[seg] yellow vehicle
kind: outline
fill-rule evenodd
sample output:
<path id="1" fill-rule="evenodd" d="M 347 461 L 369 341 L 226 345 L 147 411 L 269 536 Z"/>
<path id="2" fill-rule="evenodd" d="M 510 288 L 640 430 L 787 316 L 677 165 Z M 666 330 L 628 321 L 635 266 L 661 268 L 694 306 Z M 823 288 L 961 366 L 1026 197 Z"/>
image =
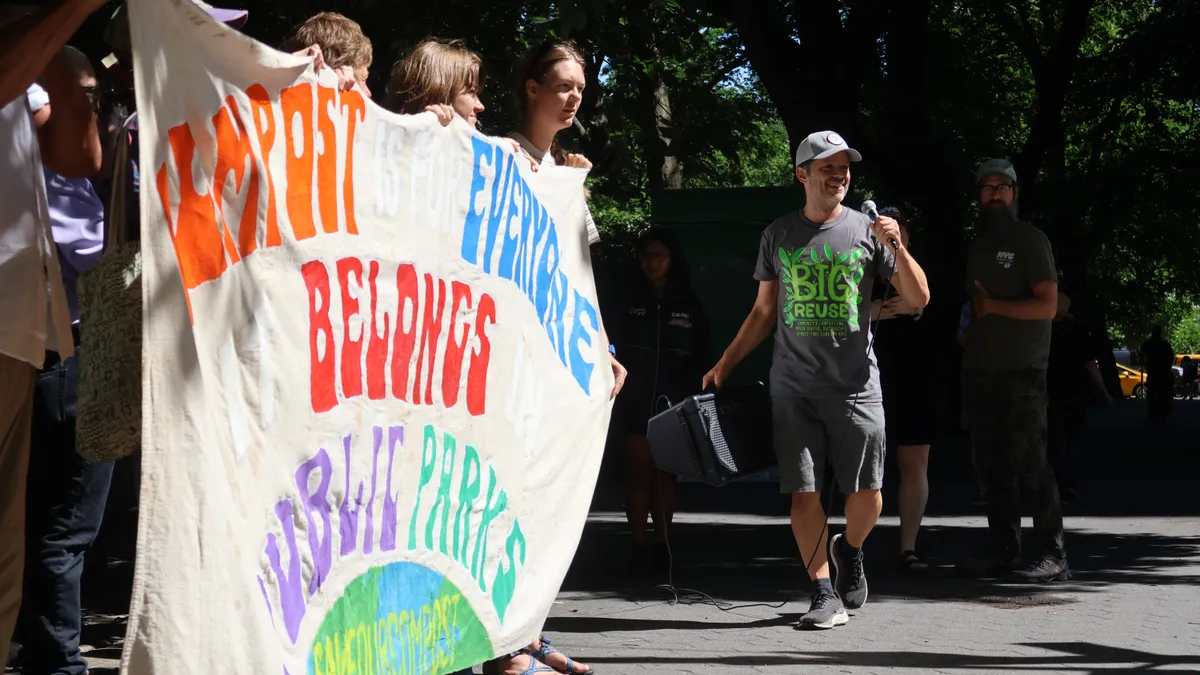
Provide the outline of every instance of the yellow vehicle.
<path id="1" fill-rule="evenodd" d="M 1117 369 L 1122 392 L 1125 397 L 1130 397 L 1138 399 L 1145 399 L 1147 395 L 1147 391 L 1145 385 L 1145 374 L 1142 372 L 1118 363 L 1115 364 Z"/>

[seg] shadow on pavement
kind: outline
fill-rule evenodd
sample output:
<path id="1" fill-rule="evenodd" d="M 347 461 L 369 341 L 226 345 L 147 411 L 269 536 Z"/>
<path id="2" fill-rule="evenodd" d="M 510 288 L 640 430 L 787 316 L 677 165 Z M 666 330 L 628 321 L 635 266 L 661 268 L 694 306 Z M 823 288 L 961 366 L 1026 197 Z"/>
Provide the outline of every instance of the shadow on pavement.
<path id="1" fill-rule="evenodd" d="M 895 569 L 899 535 L 895 527 L 879 526 L 868 541 L 866 561 L 873 601 L 946 600 L 1016 606 L 1060 601 L 1064 594 L 1083 593 L 1113 584 L 1200 584 L 1200 527 L 1192 537 L 1149 533 L 1118 534 L 1067 529 L 1067 546 L 1077 578 L 1068 584 L 1034 587 L 983 582 L 955 577 L 949 565 L 984 552 L 987 540 L 981 507 L 971 505 L 977 493 L 963 434 L 951 433 L 934 445 L 930 470 L 931 496 L 929 515 L 977 515 L 981 527 L 934 525 L 921 530 L 922 555 L 939 567 L 922 577 L 904 576 Z M 1088 470 L 1082 505 L 1066 507 L 1066 515 L 1100 518 L 1122 516 L 1200 516 L 1200 500 L 1195 499 L 1195 477 L 1200 474 L 1200 402 L 1176 402 L 1174 417 L 1165 427 L 1146 428 L 1143 405 L 1127 401 L 1104 413 L 1093 412 L 1082 441 Z M 809 587 L 788 528 L 783 524 L 677 523 L 671 539 L 681 570 L 674 585 L 698 589 L 732 604 L 757 603 L 776 605 L 807 596 Z M 131 593 L 137 524 L 136 475 L 132 459 L 119 462 L 101 536 L 88 558 L 84 584 L 86 615 L 83 642 L 93 647 L 90 658 L 119 658 Z M 588 525 L 563 589 L 603 597 L 666 602 L 670 597 L 648 580 L 630 584 L 623 570 L 628 544 L 624 523 L 593 522 Z M 1063 662 L 1084 665 L 1107 657 L 1103 647 L 1079 642 L 1071 645 L 1041 645 L 1066 651 L 1074 656 L 1000 659 L 982 656 L 914 653 L 777 655 L 731 657 L 713 664 L 830 663 L 910 664 L 916 669 L 958 664 L 962 667 L 1063 668 Z M 697 484 L 680 485 L 680 512 L 785 516 L 787 502 L 774 484 L 736 484 L 717 490 Z M 614 630 L 721 629 L 722 623 L 573 617 L 551 617 L 546 631 L 583 632 Z M 597 490 L 593 510 L 622 511 L 619 465 L 606 461 L 605 479 Z M 889 465 L 885 488 L 885 515 L 894 514 L 894 464 Z M 1174 658 L 1117 650 L 1120 658 L 1151 664 Z M 729 627 L 785 625 L 796 618 L 783 614 L 760 623 L 730 622 Z M 638 659 L 642 663 L 695 663 L 699 661 Z M 623 661 L 596 657 L 598 663 Z M 1198 659 L 1171 663 L 1200 664 Z"/>
<path id="2" fill-rule="evenodd" d="M 1123 666 L 1122 671 L 1140 671 L 1160 668 L 1194 665 L 1200 667 L 1200 655 L 1169 655 L 1119 648 L 1084 642 L 1066 643 L 1025 643 L 1020 646 L 1043 649 L 1056 653 L 1034 656 L 998 656 L 962 653 L 936 653 L 916 651 L 852 652 L 799 652 L 734 655 L 719 657 L 590 657 L 586 662 L 597 664 L 613 664 L 634 663 L 652 666 L 712 665 L 737 667 L 801 665 L 842 665 L 850 667 L 890 669 L 904 668 L 925 671 L 934 669 L 1003 670 L 1029 672 L 1045 671 L 1091 673 L 1114 672 L 1113 666 Z"/>

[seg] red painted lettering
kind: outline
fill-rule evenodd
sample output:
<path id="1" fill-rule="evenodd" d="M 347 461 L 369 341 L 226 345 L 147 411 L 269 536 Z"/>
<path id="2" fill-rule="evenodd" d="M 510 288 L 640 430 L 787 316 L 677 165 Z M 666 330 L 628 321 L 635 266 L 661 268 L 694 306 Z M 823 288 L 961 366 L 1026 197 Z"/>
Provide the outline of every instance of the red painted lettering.
<path id="1" fill-rule="evenodd" d="M 393 397 L 399 400 L 408 401 L 409 370 L 415 346 L 420 314 L 417 275 L 414 265 L 406 264 L 400 266 L 397 272 L 397 285 L 399 296 L 391 371 Z M 406 317 L 409 328 L 405 329 Z"/>
<path id="2" fill-rule="evenodd" d="M 475 322 L 475 333 L 480 345 L 479 351 L 472 355 L 468 373 L 467 394 L 467 409 L 470 414 L 476 416 L 483 415 L 485 411 L 488 368 L 490 359 L 490 341 L 487 334 L 486 327 L 496 322 L 496 307 L 491 295 L 483 294 L 479 302 Z"/>
<path id="3" fill-rule="evenodd" d="M 369 265 L 369 288 L 371 297 L 370 306 L 371 318 L 367 354 L 367 397 L 372 400 L 382 400 L 386 395 L 386 368 L 390 330 L 390 317 L 385 311 L 382 315 L 382 335 L 379 330 L 380 315 L 378 305 L 377 279 L 380 267 L 378 261 L 372 260 Z"/>
<path id="4" fill-rule="evenodd" d="M 452 407 L 457 403 L 460 386 L 464 353 L 469 336 L 469 327 L 464 325 L 461 332 L 461 340 L 458 339 L 457 322 L 460 306 L 465 302 L 467 307 L 471 307 L 471 291 L 469 286 L 463 282 L 455 281 L 451 283 L 452 293 L 449 333 L 447 340 L 443 366 L 442 387 L 443 404 L 447 407 Z"/>
<path id="5" fill-rule="evenodd" d="M 351 274 L 355 279 L 354 283 L 359 287 L 359 296 L 363 287 L 363 266 L 358 258 L 344 258 L 337 261 L 338 278 L 341 289 L 341 296 L 343 324 L 343 339 L 341 353 L 341 374 L 343 397 L 350 398 L 361 395 L 363 390 L 361 358 L 362 360 L 363 342 L 367 321 L 361 317 L 359 300 L 350 294 Z M 359 318 L 363 326 L 357 341 L 351 337 L 351 324 L 353 318 Z"/>
<path id="6" fill-rule="evenodd" d="M 444 311 L 445 291 L 445 281 L 437 279 L 437 294 L 434 298 L 434 278 L 428 273 L 423 276 L 425 280 L 425 298 L 423 328 L 421 332 L 421 344 L 416 366 L 416 374 L 414 381 L 413 404 L 421 404 L 422 400 L 420 395 L 421 375 L 425 361 L 428 360 L 428 366 L 425 378 L 425 404 L 432 404 L 432 385 L 435 359 Z"/>
<path id="7" fill-rule="evenodd" d="M 302 273 L 308 293 L 309 303 L 310 370 L 310 392 L 313 410 L 318 413 L 330 410 L 337 404 L 335 372 L 336 349 L 330 317 L 331 294 L 328 271 L 323 262 L 316 260 L 303 265 Z M 323 350 L 320 340 L 323 336 Z"/>

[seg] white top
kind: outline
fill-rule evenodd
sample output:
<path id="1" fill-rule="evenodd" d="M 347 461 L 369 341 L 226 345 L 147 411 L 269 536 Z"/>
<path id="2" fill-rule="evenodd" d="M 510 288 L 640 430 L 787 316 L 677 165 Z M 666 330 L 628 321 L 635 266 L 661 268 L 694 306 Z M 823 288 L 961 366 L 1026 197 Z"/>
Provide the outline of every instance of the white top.
<path id="1" fill-rule="evenodd" d="M 512 132 L 509 137 L 518 142 L 525 154 L 540 165 L 545 164 L 551 166 L 557 165 L 551 152 L 542 152 L 520 133 Z M 585 203 L 585 221 L 587 229 L 589 245 L 594 245 L 601 240 L 599 232 L 589 208 Z"/>
<path id="2" fill-rule="evenodd" d="M 31 113 L 47 103 L 45 91 L 35 83 L 28 91 L 0 108 L 0 353 L 42 368 L 46 350 L 57 351 L 63 359 L 74 354 L 66 299 L 51 231 L 42 163 Z"/>

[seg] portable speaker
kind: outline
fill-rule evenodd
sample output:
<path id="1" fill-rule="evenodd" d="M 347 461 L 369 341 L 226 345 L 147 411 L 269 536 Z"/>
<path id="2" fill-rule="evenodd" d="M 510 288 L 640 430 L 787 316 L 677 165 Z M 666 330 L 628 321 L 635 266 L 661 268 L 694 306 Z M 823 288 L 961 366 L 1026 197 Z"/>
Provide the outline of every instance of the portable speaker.
<path id="1" fill-rule="evenodd" d="M 718 487 L 774 467 L 776 460 L 772 442 L 771 409 L 768 391 L 761 381 L 753 384 L 727 389 L 716 393 L 693 395 L 652 418 L 648 423 L 647 434 L 657 469 Z"/>

